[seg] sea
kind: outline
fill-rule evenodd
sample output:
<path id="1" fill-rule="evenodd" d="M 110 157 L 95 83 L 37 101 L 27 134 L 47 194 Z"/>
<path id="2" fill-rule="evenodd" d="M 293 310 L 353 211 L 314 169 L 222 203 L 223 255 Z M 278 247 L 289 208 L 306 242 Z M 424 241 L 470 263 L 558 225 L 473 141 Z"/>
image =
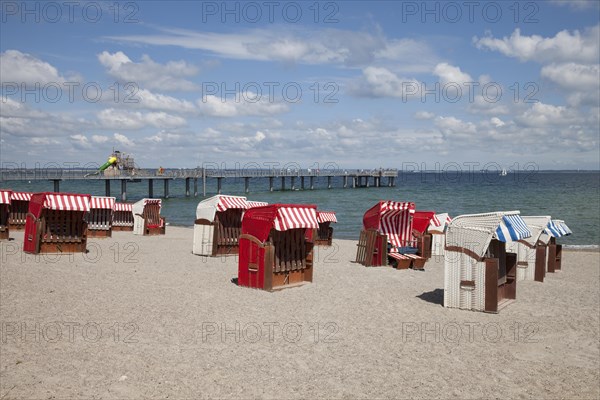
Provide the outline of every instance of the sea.
<path id="1" fill-rule="evenodd" d="M 584 249 L 598 249 L 600 244 L 600 171 L 555 171 L 511 172 L 504 176 L 497 173 L 483 172 L 424 172 L 399 172 L 395 187 L 343 188 L 343 177 L 332 178 L 332 189 L 327 188 L 327 178 L 323 176 L 314 177 L 314 190 L 308 189 L 308 177 L 305 190 L 300 190 L 300 179 L 296 178 L 296 190 L 290 190 L 290 178 L 286 178 L 286 190 L 281 190 L 279 178 L 274 180 L 275 190 L 270 192 L 268 178 L 251 178 L 249 194 L 244 192 L 244 178 L 223 178 L 222 194 L 246 196 L 249 200 L 264 201 L 269 203 L 316 204 L 319 210 L 336 212 L 338 221 L 334 226 L 334 237 L 357 240 L 362 226 L 362 217 L 365 211 L 381 200 L 408 201 L 415 202 L 417 210 L 449 213 L 453 217 L 464 214 L 519 210 L 522 215 L 548 215 L 566 222 L 574 234 L 559 239 L 559 242 L 569 247 Z M 181 179 L 172 180 L 169 185 L 169 198 L 163 199 L 162 213 L 170 225 L 193 227 L 197 202 L 217 194 L 217 180 L 209 177 L 206 188 L 206 196 L 202 196 L 202 181 L 198 182 L 199 196 L 185 197 L 185 181 Z M 105 195 L 105 181 L 95 180 L 65 180 L 60 183 L 60 192 L 87 193 L 94 195 Z M 32 192 L 53 191 L 52 181 L 0 181 L 0 188 Z M 127 202 L 133 202 L 148 196 L 148 185 L 146 180 L 127 183 Z M 157 180 L 154 184 L 154 197 L 163 197 L 163 183 Z M 110 194 L 120 200 L 120 185 L 118 181 L 113 181 Z M 382 184 L 387 184 L 387 180 L 383 177 Z"/>

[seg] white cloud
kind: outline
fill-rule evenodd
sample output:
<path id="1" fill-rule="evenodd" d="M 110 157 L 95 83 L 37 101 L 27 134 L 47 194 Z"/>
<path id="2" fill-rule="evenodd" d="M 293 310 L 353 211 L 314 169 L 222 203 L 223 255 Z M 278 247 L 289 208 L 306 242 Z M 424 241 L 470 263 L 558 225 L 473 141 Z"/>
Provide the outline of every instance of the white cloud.
<path id="1" fill-rule="evenodd" d="M 573 63 L 553 64 L 542 67 L 541 76 L 548 79 L 567 92 L 569 104 L 578 105 L 581 103 L 587 103 L 597 106 L 600 98 L 600 67 L 598 64 L 592 65 L 585 65 Z"/>
<path id="2" fill-rule="evenodd" d="M 21 52 L 17 50 L 7 50 L 4 52 L 0 53 L 0 79 L 3 85 L 7 83 L 15 83 L 19 84 L 24 83 L 29 86 L 37 83 L 41 86 L 51 83 L 55 83 L 60 84 L 65 82 L 66 78 L 60 75 L 56 67 L 29 54 Z"/>
<path id="3" fill-rule="evenodd" d="M 509 36 L 498 39 L 488 36 L 480 38 L 476 37 L 473 38 L 474 43 L 478 49 L 487 49 L 499 52 L 509 57 L 517 58 L 522 61 L 553 62 L 581 62 L 585 63 L 598 61 L 600 44 L 598 39 L 600 31 L 600 25 L 592 28 L 586 29 L 583 34 L 576 30 L 572 33 L 567 30 L 560 31 L 553 37 L 543 37 L 538 35 L 524 36 L 518 28 Z"/>
<path id="4" fill-rule="evenodd" d="M 507 125 L 502 120 L 496 117 L 494 117 L 490 119 L 490 122 L 497 128 L 501 127 L 505 125 Z"/>
<path id="5" fill-rule="evenodd" d="M 515 121 L 519 123 L 522 126 L 540 128 L 550 128 L 560 126 L 567 126 L 581 122 L 578 114 L 576 110 L 563 106 L 556 106 L 539 102 L 533 104 L 530 108 L 521 114 L 515 117 Z"/>
<path id="6" fill-rule="evenodd" d="M 198 108 L 203 115 L 218 117 L 257 116 L 269 116 L 286 112 L 290 109 L 286 104 L 278 102 L 272 101 L 267 96 L 257 97 L 257 94 L 252 92 L 244 92 L 233 98 L 228 98 L 224 101 L 220 96 L 208 95 L 197 101 Z"/>
<path id="7" fill-rule="evenodd" d="M 70 138 L 71 142 L 74 146 L 75 148 L 82 149 L 87 149 L 91 148 L 91 145 L 87 137 L 81 134 L 76 134 L 78 135 L 71 135 Z"/>
<path id="8" fill-rule="evenodd" d="M 97 144 L 101 144 L 105 143 L 109 141 L 109 137 L 101 135 L 92 135 L 92 142 Z"/>
<path id="9" fill-rule="evenodd" d="M 186 48 L 203 50 L 224 58 L 306 64 L 335 64 L 353 66 L 366 66 L 376 60 L 401 61 L 406 69 L 422 71 L 429 69 L 436 63 L 436 57 L 427 42 L 410 39 L 387 39 L 384 35 L 338 29 L 317 29 L 303 30 L 286 27 L 288 29 L 253 29 L 238 33 L 201 32 L 179 29 L 162 29 L 160 34 L 144 35 L 110 36 L 109 39 L 145 44 L 178 46 Z"/>
<path id="10" fill-rule="evenodd" d="M 421 83 L 414 79 L 402 78 L 398 77 L 395 73 L 384 67 L 375 67 L 371 66 L 363 69 L 361 78 L 354 83 L 355 87 L 351 88 L 351 91 L 359 95 L 377 97 L 396 97 L 414 98 L 420 97 Z"/>
<path id="11" fill-rule="evenodd" d="M 185 126 L 187 122 L 184 118 L 161 112 L 152 112 L 146 113 L 108 108 L 97 113 L 97 117 L 102 127 L 112 129 L 140 129 L 149 126 L 160 128 L 172 128 Z"/>
<path id="12" fill-rule="evenodd" d="M 173 90 L 196 90 L 197 86 L 192 82 L 183 78 L 197 75 L 199 70 L 196 66 L 189 64 L 183 60 L 177 61 L 170 61 L 165 64 L 161 64 L 154 61 L 147 55 L 143 55 L 139 63 L 133 62 L 127 55 L 120 51 L 113 53 L 105 51 L 97 55 L 98 59 L 103 66 L 107 68 L 107 73 L 123 82 L 131 82 L 135 83 L 140 87 L 144 87 L 150 89 Z"/>
<path id="13" fill-rule="evenodd" d="M 415 113 L 414 117 L 419 120 L 429 120 L 434 118 L 435 116 L 435 114 L 431 112 L 424 111 L 420 111 L 416 113 Z"/>
<path id="14" fill-rule="evenodd" d="M 438 63 L 433 70 L 433 74 L 439 77 L 441 84 L 456 83 L 462 85 L 467 82 L 473 82 L 473 80 L 469 74 L 462 72 L 459 67 L 453 66 L 447 63 Z"/>
<path id="15" fill-rule="evenodd" d="M 134 146 L 134 142 L 131 140 L 126 136 L 122 134 L 116 133 L 114 133 L 113 137 L 118 143 L 128 148 L 130 148 Z"/>

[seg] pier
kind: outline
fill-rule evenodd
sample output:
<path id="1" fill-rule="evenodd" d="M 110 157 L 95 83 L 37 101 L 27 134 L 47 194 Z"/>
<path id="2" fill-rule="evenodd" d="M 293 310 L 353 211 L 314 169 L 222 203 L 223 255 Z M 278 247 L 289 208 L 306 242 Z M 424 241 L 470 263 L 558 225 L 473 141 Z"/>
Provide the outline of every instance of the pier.
<path id="1" fill-rule="evenodd" d="M 199 184 L 201 184 L 202 195 L 206 196 L 208 182 L 217 184 L 217 193 L 221 193 L 224 179 L 244 179 L 244 191 L 249 194 L 251 181 L 259 179 L 268 179 L 270 191 L 279 190 L 315 190 L 315 178 L 322 178 L 327 180 L 327 189 L 333 188 L 333 178 L 342 178 L 342 188 L 395 187 L 398 174 L 398 169 L 354 170 L 285 170 L 281 169 L 257 170 L 225 170 L 198 168 L 192 169 L 167 169 L 160 176 L 155 169 L 138 169 L 135 173 L 118 176 L 105 176 L 101 174 L 92 176 L 86 176 L 92 171 L 84 169 L 38 169 L 4 168 L 0 171 L 0 182 L 21 181 L 48 181 L 53 182 L 53 192 L 60 192 L 60 182 L 70 180 L 105 181 L 105 196 L 111 196 L 111 189 L 120 182 L 120 197 L 122 201 L 127 201 L 127 183 L 147 181 L 149 198 L 155 197 L 155 181 L 163 182 L 162 198 L 169 198 L 169 182 L 176 180 L 185 180 L 185 196 L 192 196 L 197 197 L 199 193 Z M 275 185 L 277 181 L 281 181 L 279 187 Z"/>

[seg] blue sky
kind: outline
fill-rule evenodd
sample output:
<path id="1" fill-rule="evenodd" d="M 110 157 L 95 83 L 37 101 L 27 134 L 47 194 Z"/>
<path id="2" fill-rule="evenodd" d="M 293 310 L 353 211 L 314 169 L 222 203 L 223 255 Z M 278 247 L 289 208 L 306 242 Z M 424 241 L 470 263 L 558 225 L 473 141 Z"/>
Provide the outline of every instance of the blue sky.
<path id="1" fill-rule="evenodd" d="M 374 1 L 304 2 L 15 2 L 1 2 L 0 58 L 1 99 L 0 108 L 1 162 L 6 166 L 54 162 L 103 163 L 113 148 L 133 154 L 139 167 L 194 167 L 206 162 L 270 164 L 295 162 L 306 168 L 333 163 L 343 168 L 402 167 L 403 163 L 417 163 L 430 170 L 451 163 L 496 164 L 517 169 L 533 163 L 542 169 L 599 169 L 599 3 L 594 1 L 498 2 L 381 2 Z"/>

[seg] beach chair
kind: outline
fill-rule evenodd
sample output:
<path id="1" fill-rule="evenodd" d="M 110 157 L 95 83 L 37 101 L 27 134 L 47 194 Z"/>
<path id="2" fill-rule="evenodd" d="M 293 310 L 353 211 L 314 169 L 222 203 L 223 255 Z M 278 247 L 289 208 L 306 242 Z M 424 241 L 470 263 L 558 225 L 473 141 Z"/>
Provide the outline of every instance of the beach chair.
<path id="1" fill-rule="evenodd" d="M 133 203 L 124 203 L 116 202 L 114 208 L 112 226 L 112 231 L 134 231 L 134 226 Z"/>
<path id="2" fill-rule="evenodd" d="M 417 241 L 418 255 L 427 260 L 427 259 L 431 258 L 432 252 L 431 246 L 432 242 L 432 235 L 428 232 L 428 228 L 436 213 L 432 211 L 416 211 L 413 215 L 413 235 Z"/>
<path id="3" fill-rule="evenodd" d="M 315 246 L 332 246 L 333 231 L 333 227 L 331 227 L 331 223 L 337 223 L 335 212 L 325 211 L 317 211 L 317 220 L 320 226 L 313 232 L 314 242 Z"/>
<path id="4" fill-rule="evenodd" d="M 357 262 L 367 266 L 378 266 L 391 265 L 399 269 L 423 269 L 426 259 L 418 255 L 417 241 L 413 234 L 412 226 L 415 209 L 415 204 L 410 202 L 381 201 L 370 209 L 366 211 L 363 217 L 363 231 L 360 236 L 370 246 L 362 246 L 360 239 L 357 251 Z M 375 230 L 378 236 L 366 231 Z M 383 257 L 384 253 L 388 256 Z"/>
<path id="5" fill-rule="evenodd" d="M 553 273 L 562 269 L 562 244 L 557 244 L 556 239 L 565 236 L 571 235 L 573 233 L 563 220 L 551 220 L 544 229 L 544 233 L 539 240 L 547 242 L 547 272 Z"/>
<path id="6" fill-rule="evenodd" d="M 444 281 L 444 307 L 496 313 L 516 299 L 517 274 L 517 254 L 506 252 L 506 243 L 531 237 L 531 233 L 517 211 L 457 216 L 453 219 L 447 230 Z"/>
<path id="7" fill-rule="evenodd" d="M 547 225 L 551 221 L 551 216 L 522 216 L 523 221 L 526 223 L 531 233 L 531 237 L 507 243 L 506 247 L 507 251 L 517 254 L 517 281 L 528 280 L 532 280 L 542 282 L 544 281 L 546 265 L 546 244 L 539 239 Z"/>
<path id="8" fill-rule="evenodd" d="M 239 196 L 217 195 L 199 202 L 196 211 L 196 219 L 194 225 L 193 247 L 192 252 L 197 255 L 212 256 L 234 254 L 238 254 L 239 248 L 238 240 L 241 232 L 242 218 L 244 211 L 250 207 L 245 197 Z"/>
<path id="9" fill-rule="evenodd" d="M 112 226 L 115 203 L 115 197 L 110 197 L 92 196 L 90 203 L 90 209 L 86 218 L 88 225 L 88 237 L 93 238 L 112 237 Z"/>
<path id="10" fill-rule="evenodd" d="M 85 253 L 87 240 L 87 223 L 84 218 L 89 209 L 91 196 L 87 194 L 47 193 L 34 193 L 30 199 L 24 235 L 24 252 L 33 254 L 46 253 Z"/>
<path id="11" fill-rule="evenodd" d="M 270 291 L 297 286 L 312 281 L 313 273 L 313 243 L 307 237 L 307 231 L 319 228 L 316 216 L 316 206 L 305 205 L 275 204 L 262 207 L 251 208 L 247 210 L 242 221 L 242 233 L 239 239 L 238 285 Z"/>
<path id="12" fill-rule="evenodd" d="M 431 220 L 428 228 L 428 232 L 431 236 L 431 253 L 433 257 L 442 256 L 442 258 L 445 254 L 445 236 L 447 227 L 452 220 L 450 216 L 446 213 L 438 213 L 440 214 L 435 214 Z"/>
<path id="13" fill-rule="evenodd" d="M 9 220 L 9 224 L 10 230 L 24 230 L 28 211 L 29 203 L 32 194 L 27 192 L 12 192 L 11 199 L 10 215 Z"/>
<path id="14" fill-rule="evenodd" d="M 165 218 L 160 215 L 161 205 L 161 199 L 149 199 L 145 198 L 133 204 L 132 209 L 134 217 L 134 229 L 133 233 L 137 235 L 164 235 L 166 231 L 166 223 Z"/>
<path id="15" fill-rule="evenodd" d="M 0 190 L 0 240 L 9 240 L 9 232 L 10 228 L 9 221 L 11 206 L 11 199 L 12 191 L 8 190 Z"/>

